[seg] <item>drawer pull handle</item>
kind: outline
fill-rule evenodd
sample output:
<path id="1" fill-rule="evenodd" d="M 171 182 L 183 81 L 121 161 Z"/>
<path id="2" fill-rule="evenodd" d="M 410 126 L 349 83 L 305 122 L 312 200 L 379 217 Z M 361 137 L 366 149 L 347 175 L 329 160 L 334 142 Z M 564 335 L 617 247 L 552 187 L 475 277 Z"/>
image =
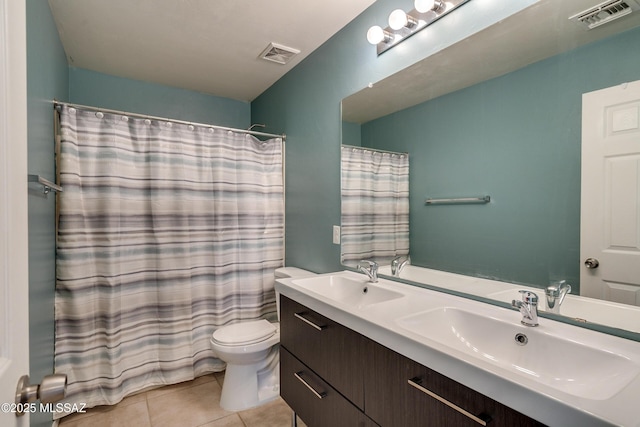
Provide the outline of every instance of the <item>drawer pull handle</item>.
<path id="1" fill-rule="evenodd" d="M 326 329 L 326 325 L 318 325 L 315 323 L 309 320 L 302 316 L 306 313 L 294 313 L 294 316 L 307 324 L 320 331 L 324 329 Z"/>
<path id="2" fill-rule="evenodd" d="M 408 380 L 408 384 L 435 399 L 464 415 L 481 425 L 486 426 L 491 421 L 491 417 L 486 414 L 481 414 L 477 416 L 472 414 L 460 407 L 442 397 L 435 393 L 425 388 L 419 383 L 420 379 L 416 377 Z"/>
<path id="3" fill-rule="evenodd" d="M 294 376 L 314 394 L 317 398 L 322 399 L 327 396 L 327 393 L 323 391 L 324 392 L 319 392 L 314 389 L 309 383 L 302 378 L 304 371 L 299 371 L 301 372 L 294 373 Z"/>

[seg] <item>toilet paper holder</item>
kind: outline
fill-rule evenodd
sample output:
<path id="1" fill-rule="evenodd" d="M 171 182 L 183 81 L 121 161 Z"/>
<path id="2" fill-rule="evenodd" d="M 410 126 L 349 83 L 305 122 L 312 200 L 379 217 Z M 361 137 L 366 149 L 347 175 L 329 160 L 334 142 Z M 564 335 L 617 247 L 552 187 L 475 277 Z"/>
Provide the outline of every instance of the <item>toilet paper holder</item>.
<path id="1" fill-rule="evenodd" d="M 15 404 L 16 402 L 16 416 L 20 416 L 24 415 L 27 403 L 34 402 L 39 399 L 43 403 L 54 403 L 64 399 L 66 393 L 67 381 L 67 374 L 53 374 L 45 376 L 40 384 L 30 384 L 30 380 L 28 375 L 24 375 L 19 379 L 16 391 Z"/>

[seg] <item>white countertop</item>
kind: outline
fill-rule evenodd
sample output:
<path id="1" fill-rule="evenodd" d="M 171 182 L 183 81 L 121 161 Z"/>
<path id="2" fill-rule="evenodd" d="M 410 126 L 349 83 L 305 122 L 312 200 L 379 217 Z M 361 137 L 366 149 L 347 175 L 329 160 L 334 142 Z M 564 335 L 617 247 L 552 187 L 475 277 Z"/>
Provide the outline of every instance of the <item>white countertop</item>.
<path id="1" fill-rule="evenodd" d="M 640 427 L 640 417 L 635 406 L 640 400 L 640 374 L 636 376 L 617 393 L 604 399 L 593 399 L 576 396 L 538 382 L 525 375 L 505 369 L 487 360 L 477 358 L 405 329 L 398 324 L 398 312 L 406 316 L 439 307 L 454 307 L 488 316 L 495 315 L 519 325 L 522 316 L 519 312 L 431 290 L 383 279 L 377 284 L 387 289 L 402 293 L 404 297 L 360 308 L 333 300 L 297 284 L 297 279 L 278 279 L 275 286 L 276 291 L 373 340 L 450 378 L 549 426 L 572 427 L 619 425 Z M 540 325 L 537 330 L 552 335 L 565 337 L 576 342 L 596 342 L 599 348 L 626 356 L 634 366 L 640 366 L 640 343 L 600 333 L 540 317 Z M 365 275 L 348 271 L 315 276 L 344 275 L 353 279 L 365 281 Z M 580 354 L 570 354 L 568 358 L 580 359 Z M 598 365 L 591 368 L 597 371 Z"/>

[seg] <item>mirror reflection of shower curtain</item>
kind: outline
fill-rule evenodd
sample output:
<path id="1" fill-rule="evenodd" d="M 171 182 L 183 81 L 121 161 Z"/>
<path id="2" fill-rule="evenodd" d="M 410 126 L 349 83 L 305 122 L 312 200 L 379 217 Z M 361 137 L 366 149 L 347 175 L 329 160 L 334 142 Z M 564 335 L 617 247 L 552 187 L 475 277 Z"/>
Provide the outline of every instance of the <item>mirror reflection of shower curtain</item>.
<path id="1" fill-rule="evenodd" d="M 409 157 L 407 153 L 392 153 L 343 145 L 341 152 L 341 204 L 341 262 L 346 265 L 356 265 L 361 259 L 373 260 L 381 264 L 389 264 L 394 257 L 409 254 Z"/>
<path id="2" fill-rule="evenodd" d="M 180 382 L 222 368 L 209 346 L 213 329 L 240 320 L 275 316 L 274 269 L 283 265 L 284 212 L 281 138 L 263 142 L 247 134 L 217 129 L 85 111 L 64 106 L 61 112 L 59 173 L 61 186 L 57 255 L 55 371 L 68 373 L 68 402 L 84 402 L 89 407 L 120 402 L 123 397 L 149 387 Z"/>

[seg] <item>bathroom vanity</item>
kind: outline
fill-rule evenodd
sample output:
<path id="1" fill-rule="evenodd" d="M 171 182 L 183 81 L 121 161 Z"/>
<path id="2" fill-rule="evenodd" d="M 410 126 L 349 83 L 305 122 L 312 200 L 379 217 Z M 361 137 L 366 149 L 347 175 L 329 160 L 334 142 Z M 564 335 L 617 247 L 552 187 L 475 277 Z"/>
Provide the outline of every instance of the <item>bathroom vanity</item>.
<path id="1" fill-rule="evenodd" d="M 281 295 L 281 396 L 310 427 L 319 426 L 446 426 L 536 426 L 542 424 L 456 382 L 353 331 L 286 297 Z"/>
<path id="2" fill-rule="evenodd" d="M 542 318 L 538 328 L 521 325 L 519 312 L 383 279 L 371 284 L 364 275 L 352 272 L 339 272 L 302 279 L 277 280 L 276 289 L 280 294 L 281 344 L 281 396 L 309 427 L 338 426 L 532 426 L 639 425 L 633 407 L 640 392 L 640 344 Z"/>

